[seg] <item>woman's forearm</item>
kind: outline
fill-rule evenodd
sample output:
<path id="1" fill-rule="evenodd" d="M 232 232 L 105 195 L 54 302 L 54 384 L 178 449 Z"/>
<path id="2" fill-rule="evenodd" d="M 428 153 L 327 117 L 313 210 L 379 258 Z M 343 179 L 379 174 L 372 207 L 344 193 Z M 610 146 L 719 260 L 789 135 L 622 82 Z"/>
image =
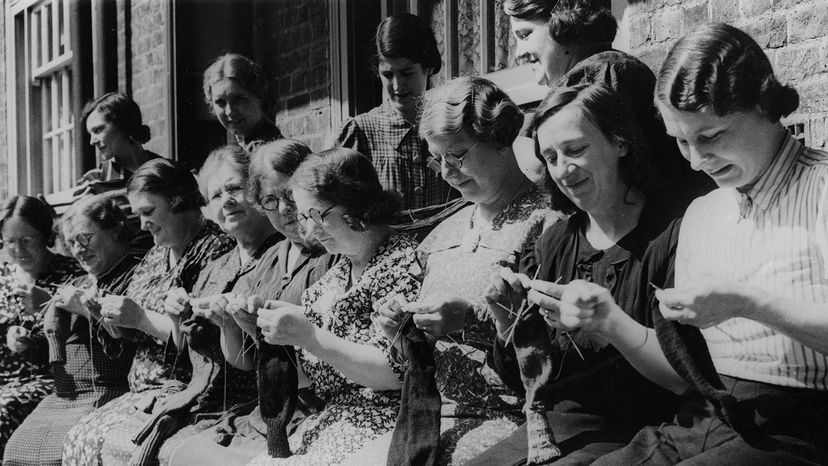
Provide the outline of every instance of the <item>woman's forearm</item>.
<path id="1" fill-rule="evenodd" d="M 305 345 L 305 349 L 333 366 L 348 378 L 361 385 L 376 390 L 398 390 L 402 387 L 398 377 L 391 368 L 383 350 L 377 347 L 350 342 L 322 329 L 316 328 L 313 340 Z"/>
<path id="2" fill-rule="evenodd" d="M 180 332 L 174 318 L 167 315 L 154 312 L 146 312 L 146 315 L 138 329 L 147 334 L 161 340 L 167 341 L 171 335 L 174 343 L 178 348 L 181 343 Z"/>
<path id="3" fill-rule="evenodd" d="M 254 369 L 255 350 L 245 350 L 244 346 L 246 334 L 236 325 L 229 325 L 221 328 L 220 344 L 225 359 L 233 366 L 241 370 L 249 371 Z M 255 345 L 252 341 L 247 345 Z"/>

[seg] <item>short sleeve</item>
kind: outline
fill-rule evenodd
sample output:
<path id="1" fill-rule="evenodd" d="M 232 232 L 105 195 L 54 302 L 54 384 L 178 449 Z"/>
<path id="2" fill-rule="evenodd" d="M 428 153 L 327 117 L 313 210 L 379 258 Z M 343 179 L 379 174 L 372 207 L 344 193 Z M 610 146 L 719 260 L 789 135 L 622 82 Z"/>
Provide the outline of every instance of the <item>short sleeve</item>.
<path id="1" fill-rule="evenodd" d="M 346 121 L 337 137 L 337 144 L 341 147 L 353 149 L 369 157 L 371 156 L 369 146 L 364 132 L 354 118 L 351 118 Z"/>

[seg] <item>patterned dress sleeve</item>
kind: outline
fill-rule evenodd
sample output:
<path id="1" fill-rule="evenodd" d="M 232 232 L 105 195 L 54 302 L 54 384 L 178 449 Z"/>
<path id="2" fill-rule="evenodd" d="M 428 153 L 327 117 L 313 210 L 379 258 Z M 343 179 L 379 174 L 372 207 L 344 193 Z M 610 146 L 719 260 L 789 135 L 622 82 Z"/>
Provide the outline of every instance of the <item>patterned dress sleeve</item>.
<path id="1" fill-rule="evenodd" d="M 370 148 L 364 132 L 360 127 L 355 118 L 351 118 L 346 121 L 337 137 L 337 142 L 339 146 L 356 150 L 361 153 L 371 158 Z"/>

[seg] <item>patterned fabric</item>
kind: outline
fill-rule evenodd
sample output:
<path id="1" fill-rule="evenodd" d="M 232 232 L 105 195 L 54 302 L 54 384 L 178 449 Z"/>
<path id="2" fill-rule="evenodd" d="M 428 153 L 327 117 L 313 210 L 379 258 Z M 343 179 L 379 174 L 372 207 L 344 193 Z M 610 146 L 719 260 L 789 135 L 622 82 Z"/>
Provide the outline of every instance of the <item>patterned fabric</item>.
<path id="1" fill-rule="evenodd" d="M 496 330 L 482 298 L 491 273 L 496 267 L 505 266 L 516 269 L 521 251 L 538 237 L 545 227 L 559 220 L 561 215 L 549 208 L 548 196 L 535 186 L 518 196 L 489 223 L 478 217 L 476 205 L 465 208 L 439 225 L 420 245 L 418 252 L 426 266 L 420 299 L 439 293 L 446 293 L 462 297 L 475 303 L 474 312 L 468 314 L 462 338 L 450 337 L 440 339 L 435 348 L 437 363 L 437 384 L 443 399 L 442 417 L 456 419 L 456 425 L 441 436 L 441 446 L 444 451 L 440 463 L 461 464 L 510 433 L 520 419 L 521 401 L 506 388 L 494 372 L 486 364 L 486 353 L 496 339 Z M 466 434 L 480 427 L 485 420 L 506 420 L 509 427 L 505 429 L 502 423 L 490 424 L 498 428 L 488 432 L 474 431 L 477 439 L 474 445 L 468 445 L 462 439 Z M 458 442 L 467 446 L 457 449 Z"/>
<path id="2" fill-rule="evenodd" d="M 399 192 L 402 196 L 404 209 L 414 209 L 443 204 L 457 196 L 440 176 L 428 167 L 427 163 L 430 156 L 426 142 L 417 135 L 418 128 L 405 121 L 393 108 L 388 101 L 380 106 L 346 121 L 337 139 L 341 146 L 354 149 L 367 156 L 372 160 L 384 189 Z"/>
<path id="3" fill-rule="evenodd" d="M 408 235 L 394 234 L 380 246 L 357 282 L 350 286 L 351 262 L 347 257 L 340 260 L 322 279 L 307 290 L 303 297 L 306 317 L 315 325 L 351 342 L 378 347 L 385 352 L 391 368 L 402 380 L 403 368 L 390 354 L 388 339 L 372 323 L 373 306 L 398 294 L 409 300 L 414 299 L 419 289 L 419 283 L 416 278 L 420 273 L 415 253 L 415 243 Z M 279 459 L 270 457 L 264 452 L 249 464 L 296 465 L 318 465 L 335 464 L 370 440 L 392 429 L 399 407 L 399 391 L 380 392 L 361 386 L 350 380 L 330 365 L 305 350 L 298 350 L 300 363 L 313 384 L 317 394 L 327 402 L 325 408 L 321 413 L 309 416 L 289 439 L 294 456 Z"/>
<path id="4" fill-rule="evenodd" d="M 14 433 L 7 446 L 3 460 L 5 464 L 60 465 L 63 440 L 67 432 L 86 414 L 128 391 L 126 376 L 134 354 L 134 346 L 113 339 L 97 322 L 90 323 L 86 318 L 72 314 L 66 341 L 49 340 L 50 345 L 63 345 L 63 351 L 49 351 L 65 355 L 62 361 L 51 364 L 57 392 L 45 398 L 19 428 Z M 125 258 L 109 272 L 97 280 L 98 289 L 105 293 L 120 294 L 124 292 L 140 259 L 131 255 Z M 97 284 L 94 278 L 88 275 L 73 280 L 72 285 L 83 291 Z"/>
<path id="5" fill-rule="evenodd" d="M 676 264 L 676 285 L 680 286 L 711 277 L 723 277 L 728 280 L 755 286 L 772 294 L 804 302 L 823 303 L 828 301 L 828 270 L 824 261 L 828 254 L 828 212 L 825 208 L 828 197 L 828 153 L 805 148 L 793 137 L 787 134 L 780 150 L 767 170 L 748 192 L 741 194 L 737 190 L 720 188 L 693 203 L 687 211 L 680 233 Z M 728 376 L 783 386 L 828 390 L 828 357 L 761 323 L 743 318 L 734 318 L 702 331 L 717 371 Z"/>
<path id="6" fill-rule="evenodd" d="M 218 420 L 205 420 L 184 429 L 169 439 L 162 448 L 159 457 L 161 466 L 169 464 L 182 465 L 197 464 L 205 458 L 214 459 L 217 464 L 235 464 L 239 457 L 251 459 L 259 452 L 266 450 L 267 426 L 262 418 L 260 410 L 256 408 L 249 415 L 226 415 Z M 313 251 L 304 249 L 294 264 L 288 264 L 289 250 L 294 246 L 286 239 L 264 253 L 255 270 L 240 279 L 234 291 L 251 296 L 255 295 L 267 299 L 277 299 L 298 305 L 302 303 L 302 293 L 322 277 L 339 260 L 340 256 L 326 253 L 323 248 Z M 289 435 L 306 416 L 320 412 L 316 397 L 307 388 L 299 391 L 299 396 Z M 216 441 L 221 438 L 223 446 Z M 280 383 L 274 380 L 273 384 Z"/>
<path id="7" fill-rule="evenodd" d="M 95 465 L 101 462 L 100 451 L 104 438 L 127 417 L 133 414 L 137 407 L 149 406 L 161 391 L 179 391 L 190 376 L 189 358 L 182 357 L 171 342 L 165 342 L 142 334 L 135 338 L 138 346 L 128 378 L 130 392 L 110 402 L 81 419 L 69 432 L 64 443 L 63 463 L 69 465 Z M 138 266 L 125 294 L 149 312 L 164 313 L 163 301 L 166 291 L 177 286 L 192 290 L 201 271 L 212 261 L 234 248 L 234 241 L 223 233 L 214 223 L 206 220 L 203 228 L 191 242 L 176 265 L 172 267 L 169 262 L 170 248 L 156 246 L 149 251 Z"/>
<path id="8" fill-rule="evenodd" d="M 0 344 L 0 405 L 0 454 L 4 450 L 6 443 L 14 431 L 41 400 L 53 391 L 52 379 L 48 372 L 48 347 L 43 331 L 43 322 L 38 318 L 27 318 L 19 300 L 10 293 L 25 273 L 14 265 L 4 263 L 0 270 L 4 285 L 3 298 L 5 305 L 1 312 L 3 316 L 0 326 L 0 332 L 4 338 L 9 327 L 13 325 L 21 325 L 30 330 L 30 349 L 21 354 L 14 353 L 4 344 Z M 55 254 L 42 275 L 35 280 L 36 285 L 53 294 L 58 286 L 83 273 L 83 271 L 74 259 Z"/>

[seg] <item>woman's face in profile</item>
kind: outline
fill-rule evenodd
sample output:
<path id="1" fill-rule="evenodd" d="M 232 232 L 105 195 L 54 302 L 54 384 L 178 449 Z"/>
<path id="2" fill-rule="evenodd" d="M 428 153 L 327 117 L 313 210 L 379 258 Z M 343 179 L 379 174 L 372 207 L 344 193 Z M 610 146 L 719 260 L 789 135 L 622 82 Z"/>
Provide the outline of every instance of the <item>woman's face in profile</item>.
<path id="1" fill-rule="evenodd" d="M 12 261 L 27 273 L 31 274 L 38 270 L 39 267 L 48 256 L 48 252 L 46 241 L 38 231 L 22 218 L 17 216 L 13 216 L 6 219 L 3 223 L 2 229 L 3 249 Z"/>
<path id="2" fill-rule="evenodd" d="M 134 192 L 127 196 L 133 211 L 139 216 L 141 229 L 148 232 L 152 235 L 155 245 L 175 248 L 186 237 L 186 233 L 192 226 L 184 223 L 187 217 L 179 213 L 174 213 L 171 208 L 169 199 L 161 195 L 148 192 Z"/>
<path id="3" fill-rule="evenodd" d="M 240 137 L 245 138 L 252 134 L 262 122 L 265 117 L 261 99 L 243 87 L 234 79 L 225 78 L 211 85 L 211 107 L 218 120 L 227 130 Z"/>
<path id="4" fill-rule="evenodd" d="M 565 48 L 551 37 L 546 22 L 540 19 L 524 20 L 510 17 L 511 30 L 516 40 L 516 48 L 515 52 L 518 62 L 531 64 L 535 80 L 540 85 L 553 86 L 571 67 L 572 56 L 567 54 Z"/>
<path id="5" fill-rule="evenodd" d="M 116 159 L 120 155 L 128 155 L 129 146 L 133 143 L 127 136 L 114 125 L 98 110 L 94 110 L 89 115 L 86 121 L 86 127 L 90 137 L 90 144 L 95 148 L 97 156 L 102 160 Z"/>
<path id="6" fill-rule="evenodd" d="M 541 124 L 537 132 L 538 145 L 551 177 L 561 191 L 581 210 L 591 213 L 597 213 L 605 209 L 612 209 L 624 195 L 627 189 L 619 169 L 619 159 L 627 154 L 627 147 L 610 139 L 595 126 L 580 107 L 569 105 L 559 111 Z"/>
<path id="7" fill-rule="evenodd" d="M 378 71 L 384 92 L 397 111 L 404 114 L 415 110 L 418 101 L 426 90 L 430 69 L 424 69 L 420 63 L 416 63 L 407 58 L 391 58 L 379 56 Z"/>
<path id="8" fill-rule="evenodd" d="M 258 202 L 263 208 L 268 219 L 275 229 L 281 233 L 290 241 L 294 243 L 303 243 L 304 239 L 296 218 L 296 207 L 288 188 L 290 176 L 275 170 L 266 164 L 263 168 L 263 175 L 260 180 L 260 198 Z"/>
<path id="9" fill-rule="evenodd" d="M 436 135 L 427 137 L 428 147 L 433 157 L 441 162 L 441 177 L 453 188 L 460 192 L 464 199 L 476 203 L 484 203 L 498 195 L 502 186 L 507 182 L 505 178 L 510 172 L 507 168 L 503 157 L 511 156 L 511 152 L 507 153 L 499 151 L 493 144 L 475 138 L 466 131 L 461 131 L 455 134 Z"/>

